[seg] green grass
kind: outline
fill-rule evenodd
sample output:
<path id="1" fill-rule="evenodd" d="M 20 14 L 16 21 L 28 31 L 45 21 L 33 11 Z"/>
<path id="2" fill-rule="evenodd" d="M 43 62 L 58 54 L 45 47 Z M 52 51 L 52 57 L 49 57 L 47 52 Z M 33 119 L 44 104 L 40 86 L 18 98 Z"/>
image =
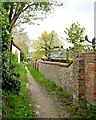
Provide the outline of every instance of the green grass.
<path id="1" fill-rule="evenodd" d="M 27 77 L 26 76 L 26 72 L 25 68 L 23 64 L 19 64 L 16 69 L 18 70 L 20 74 L 20 78 L 19 78 L 21 85 L 20 93 L 21 94 L 17 95 L 13 92 L 3 91 L 3 116 L 2 114 L 3 118 L 27 118 L 25 119 L 29 118 L 32 118 L 33 116 L 32 110 L 31 110 L 32 108 L 30 106 L 28 94 L 29 92 L 28 88 L 26 88 Z"/>
<path id="2" fill-rule="evenodd" d="M 64 90 L 60 87 L 59 87 L 51 80 L 46 79 L 42 74 L 41 76 L 41 73 L 30 66 L 28 64 L 27 67 L 33 77 L 36 81 L 47 89 L 47 91 L 51 93 L 56 95 L 61 101 L 65 108 L 67 108 L 68 112 L 70 113 L 72 117 L 81 118 L 91 118 L 93 119 L 91 120 L 96 119 L 96 106 L 89 105 L 88 102 L 84 101 L 81 102 L 80 106 L 76 105 L 78 104 L 73 103 L 72 97 L 69 93 L 62 91 Z"/>
<path id="3" fill-rule="evenodd" d="M 56 85 L 53 81 L 50 81 L 44 77 L 44 76 L 39 73 L 41 72 L 39 72 L 31 67 L 32 66 L 28 66 L 27 65 L 28 69 L 35 80 L 43 86 L 47 87 L 46 88 L 49 92 L 52 91 L 56 90 L 57 86 Z"/>

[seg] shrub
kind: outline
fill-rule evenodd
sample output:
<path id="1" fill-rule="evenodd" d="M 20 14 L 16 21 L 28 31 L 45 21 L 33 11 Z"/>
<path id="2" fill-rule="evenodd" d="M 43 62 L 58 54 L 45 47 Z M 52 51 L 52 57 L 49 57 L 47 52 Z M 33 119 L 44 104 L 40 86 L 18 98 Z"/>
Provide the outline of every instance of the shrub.
<path id="1" fill-rule="evenodd" d="M 3 89 L 7 89 L 13 91 L 17 94 L 19 94 L 20 90 L 20 81 L 19 81 L 17 76 L 19 76 L 18 72 L 17 74 L 11 73 L 12 74 L 8 74 L 5 79 L 3 83 L 2 84 Z"/>

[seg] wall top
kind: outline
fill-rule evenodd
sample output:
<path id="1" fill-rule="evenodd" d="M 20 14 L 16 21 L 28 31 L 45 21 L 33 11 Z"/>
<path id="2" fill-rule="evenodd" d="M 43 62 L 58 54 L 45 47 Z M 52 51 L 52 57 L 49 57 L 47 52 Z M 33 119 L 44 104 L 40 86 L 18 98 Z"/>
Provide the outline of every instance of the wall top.
<path id="1" fill-rule="evenodd" d="M 56 62 L 44 61 L 40 60 L 39 62 L 44 64 L 57 65 L 61 67 L 69 67 L 73 62 L 73 61 L 69 63 L 66 63 Z"/>

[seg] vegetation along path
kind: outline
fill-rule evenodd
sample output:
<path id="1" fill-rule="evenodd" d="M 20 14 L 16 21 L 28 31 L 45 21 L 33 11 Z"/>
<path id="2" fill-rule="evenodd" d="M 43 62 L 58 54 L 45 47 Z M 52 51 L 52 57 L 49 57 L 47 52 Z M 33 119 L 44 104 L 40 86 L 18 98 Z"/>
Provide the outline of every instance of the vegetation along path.
<path id="1" fill-rule="evenodd" d="M 35 113 L 37 118 L 68 118 L 69 116 L 69 115 L 62 105 L 60 103 L 57 98 L 53 95 L 49 95 L 44 88 L 41 87 L 34 79 L 29 72 L 27 68 L 27 70 L 28 86 L 30 90 L 30 95 L 31 103 L 33 107 L 33 109 Z"/>

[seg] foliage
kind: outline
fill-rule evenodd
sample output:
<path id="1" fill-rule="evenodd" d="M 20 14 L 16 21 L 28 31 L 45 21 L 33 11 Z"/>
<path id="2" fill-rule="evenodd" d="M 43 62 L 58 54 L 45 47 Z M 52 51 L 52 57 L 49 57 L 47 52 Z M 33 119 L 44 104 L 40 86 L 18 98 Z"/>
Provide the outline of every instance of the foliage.
<path id="1" fill-rule="evenodd" d="M 41 37 L 39 37 L 39 39 L 33 42 L 32 46 L 34 49 L 33 57 L 42 58 L 44 55 L 49 61 L 52 52 L 53 52 L 55 51 L 53 50 L 58 48 L 59 50 L 59 45 L 60 47 L 61 43 L 56 33 L 54 32 L 56 31 L 52 31 L 52 32 L 48 34 L 46 31 L 42 33 Z"/>
<path id="2" fill-rule="evenodd" d="M 20 26 L 22 24 L 26 23 L 30 22 L 28 23 L 33 23 L 33 24 L 35 23 L 31 20 L 35 20 L 36 21 L 37 19 L 41 19 L 41 21 L 44 17 L 42 16 L 43 14 L 46 15 L 46 12 L 50 11 L 53 7 L 58 5 L 60 6 L 64 5 L 59 1 L 60 2 L 54 1 L 55 2 L 51 1 L 43 0 L 44 1 L 40 0 L 37 1 L 33 0 L 30 2 L 6 2 L 8 3 L 4 2 L 3 4 L 4 8 L 8 11 L 9 14 L 7 15 L 9 16 L 10 30 L 13 30 L 11 29 L 15 26 L 14 25 L 18 24 Z M 39 11 L 39 15 L 38 13 Z"/>
<path id="3" fill-rule="evenodd" d="M 84 47 L 83 44 L 80 43 L 80 40 L 84 39 L 84 34 L 85 28 L 83 27 L 82 29 L 79 23 L 77 22 L 78 23 L 73 23 L 69 29 L 67 28 L 66 27 L 66 31 L 63 31 L 67 34 L 68 38 L 67 36 L 66 40 L 74 45 L 70 50 L 74 51 L 73 52 L 73 55 L 76 56 L 80 53 L 82 52 L 80 51 L 82 51 Z"/>
<path id="4" fill-rule="evenodd" d="M 19 94 L 20 90 L 20 83 L 19 78 L 19 74 L 16 69 L 17 63 L 17 56 L 16 55 L 12 55 L 12 61 L 9 65 L 10 71 L 6 73 L 6 75 L 4 79 L 3 78 L 4 82 L 3 80 L 2 85 L 3 89 L 5 89 L 13 91 L 17 94 Z"/>
<path id="5" fill-rule="evenodd" d="M 20 61 L 24 61 L 25 57 L 24 53 L 21 51 L 20 54 Z"/>
<path id="6" fill-rule="evenodd" d="M 43 51 L 38 49 L 33 51 L 32 52 L 32 56 L 33 60 L 35 60 L 39 58 L 45 57 L 46 58 L 44 55 L 46 53 Z"/>
<path id="7" fill-rule="evenodd" d="M 3 109 L 2 111 L 3 115 L 3 119 L 12 119 L 12 120 L 17 118 L 18 119 L 22 119 L 20 118 L 25 119 L 32 118 L 33 116 L 33 114 L 31 108 L 31 104 L 29 102 L 29 98 L 28 93 L 29 95 L 29 90 L 26 86 L 27 81 L 25 80 L 27 80 L 26 76 L 26 72 L 24 64 L 19 64 L 16 68 L 19 72 L 20 75 L 19 78 L 21 85 L 20 83 L 21 87 L 20 93 L 19 95 L 13 94 L 15 93 L 11 91 L 11 92 L 7 90 L 8 91 L 4 90 L 3 93 Z"/>
<path id="8" fill-rule="evenodd" d="M 7 18 L 8 17 L 7 13 L 5 9 L 2 9 L 2 60 L 3 68 L 2 75 L 4 78 L 6 74 L 9 69 L 8 67 L 9 57 L 9 50 L 8 46 L 10 42 L 10 37 L 9 26 L 9 22 Z M 4 74 L 5 74 L 5 75 L 4 76 Z"/>
<path id="9" fill-rule="evenodd" d="M 16 25 L 17 23 L 20 28 L 21 24 L 28 23 L 33 23 L 32 19 L 33 20 L 37 21 L 35 20 L 39 19 L 43 20 L 44 17 L 42 17 L 43 14 L 51 10 L 51 8 L 53 8 L 55 6 L 62 6 L 63 4 L 64 3 L 57 4 L 61 1 L 58 2 L 54 1 L 55 2 L 51 1 L 50 2 L 46 0 L 42 1 L 43 0 L 39 0 L 37 1 L 33 0 L 30 2 L 3 2 L 2 5 L 4 9 L 5 9 L 7 13 L 6 20 L 8 20 L 8 27 L 10 28 L 8 28 L 11 33 L 13 29 Z M 11 39 L 9 46 L 7 47 L 10 47 L 10 54 L 12 50 L 12 41 Z M 11 61 L 11 55 L 10 57 L 10 63 Z M 42 16 L 39 16 L 40 15 Z M 8 31 L 7 32 L 8 34 Z"/>
<path id="10" fill-rule="evenodd" d="M 69 29 L 67 27 L 66 30 L 68 31 L 63 31 L 69 36 L 65 39 L 69 40 L 67 41 L 74 44 L 79 43 L 80 40 L 84 39 L 84 35 L 83 37 L 85 28 L 83 28 L 85 27 L 81 28 L 79 23 L 78 25 L 78 21 L 77 23 L 73 23 Z"/>
<path id="11" fill-rule="evenodd" d="M 14 69 L 12 68 L 16 66 L 12 64 L 14 63 L 10 64 L 9 65 L 10 57 L 10 51 L 9 46 L 10 42 L 11 34 L 9 31 L 9 23 L 7 11 L 3 8 L 2 11 L 2 63 L 3 67 L 2 72 L 2 79 L 3 77 L 2 85 L 3 89 L 5 89 L 14 90 L 18 95 L 18 93 L 20 90 L 20 83 L 17 76 L 16 71 L 12 70 Z"/>
<path id="12" fill-rule="evenodd" d="M 22 53 L 25 55 L 28 53 L 29 47 L 27 41 L 28 43 L 29 39 L 26 34 L 21 32 L 16 32 L 18 33 L 13 33 L 13 40 L 16 45 L 20 48 Z"/>
<path id="13" fill-rule="evenodd" d="M 94 106 L 88 103 L 89 102 L 85 99 L 81 101 L 80 104 L 80 105 L 73 103 L 70 105 L 70 110 L 74 115 L 75 113 L 75 118 L 80 118 L 78 119 L 83 118 L 86 119 L 84 118 L 88 119 L 87 118 L 94 120 L 96 119 L 96 105 Z"/>

